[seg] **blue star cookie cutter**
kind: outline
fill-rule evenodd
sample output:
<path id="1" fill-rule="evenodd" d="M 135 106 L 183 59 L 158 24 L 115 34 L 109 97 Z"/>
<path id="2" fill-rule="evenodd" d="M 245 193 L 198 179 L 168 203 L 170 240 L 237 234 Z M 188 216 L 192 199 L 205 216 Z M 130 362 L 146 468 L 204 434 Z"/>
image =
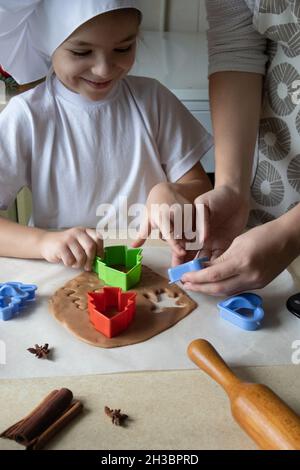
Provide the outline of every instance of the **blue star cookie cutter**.
<path id="1" fill-rule="evenodd" d="M 191 261 L 177 266 L 172 268 L 168 269 L 169 284 L 174 283 L 180 281 L 184 274 L 190 272 L 197 271 L 205 268 L 206 267 L 202 264 L 210 260 L 206 257 L 202 258 L 197 258 Z"/>
<path id="2" fill-rule="evenodd" d="M 245 330 L 252 331 L 256 330 L 259 328 L 264 317 L 264 311 L 262 307 L 262 299 L 259 295 L 251 293 L 245 293 L 228 298 L 218 303 L 218 307 L 220 312 L 220 317 Z"/>
<path id="3" fill-rule="evenodd" d="M 0 320 L 6 321 L 11 319 L 19 315 L 22 308 L 26 306 L 27 302 L 35 301 L 35 292 L 37 289 L 36 285 L 25 284 L 18 282 L 9 282 L 7 283 L 0 283 Z"/>

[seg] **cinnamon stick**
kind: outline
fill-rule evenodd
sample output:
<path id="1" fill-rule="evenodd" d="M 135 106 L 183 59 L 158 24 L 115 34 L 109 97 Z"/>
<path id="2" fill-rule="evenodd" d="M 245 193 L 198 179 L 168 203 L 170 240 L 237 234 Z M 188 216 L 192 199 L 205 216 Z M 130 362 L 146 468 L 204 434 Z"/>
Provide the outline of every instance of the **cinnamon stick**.
<path id="1" fill-rule="evenodd" d="M 15 441 L 26 446 L 26 448 L 31 449 L 41 448 L 51 437 L 81 411 L 82 405 L 79 401 L 75 401 L 72 405 L 73 396 L 72 392 L 65 388 L 59 390 L 55 390 L 48 395 L 32 412 L 20 421 L 15 424 L 2 433 L 0 437 L 4 437 Z"/>
<path id="2" fill-rule="evenodd" d="M 83 410 L 83 404 L 79 400 L 75 400 L 70 406 L 62 416 L 56 421 L 37 438 L 32 441 L 26 448 L 26 450 L 39 450 L 43 448 L 52 437 L 64 427 Z"/>
<path id="3" fill-rule="evenodd" d="M 41 408 L 46 405 L 47 402 L 53 399 L 56 395 L 58 391 L 56 390 L 55 390 L 51 392 L 42 400 L 42 402 L 38 405 L 27 415 L 22 419 L 10 427 L 2 433 L 1 432 L 0 437 L 15 440 L 15 436 L 22 424 L 29 421 L 29 419 L 33 417 L 36 413 L 38 413 Z"/>

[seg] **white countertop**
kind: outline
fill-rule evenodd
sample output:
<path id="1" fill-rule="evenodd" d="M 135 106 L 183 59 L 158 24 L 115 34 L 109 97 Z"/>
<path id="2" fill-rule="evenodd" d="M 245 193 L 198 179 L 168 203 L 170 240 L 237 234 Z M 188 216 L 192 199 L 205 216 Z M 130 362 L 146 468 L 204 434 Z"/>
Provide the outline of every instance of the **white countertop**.
<path id="1" fill-rule="evenodd" d="M 23 360 L 30 360 L 36 368 L 41 368 L 42 373 L 35 378 L 3 379 L 4 375 L 0 374 L 0 394 L 6 404 L 2 408 L 0 418 L 0 427 L 2 431 L 28 413 L 53 389 L 68 387 L 73 391 L 75 398 L 83 401 L 86 411 L 48 443 L 47 449 L 126 449 L 192 449 L 256 449 L 255 445 L 231 417 L 229 402 L 223 390 L 204 373 L 198 370 L 149 371 L 118 374 L 83 375 L 70 375 L 70 370 L 79 362 L 88 363 L 87 357 L 77 350 L 76 356 L 80 357 L 80 362 L 71 357 L 64 377 L 58 374 L 58 365 L 68 352 L 67 345 L 56 338 L 56 353 L 50 365 L 24 353 L 25 349 L 15 334 L 13 342 L 7 342 L 8 350 L 19 351 Z M 288 362 L 280 366 L 272 365 L 256 367 L 241 367 L 235 370 L 241 378 L 249 382 L 265 383 L 299 413 L 300 409 L 299 396 L 300 376 L 296 365 L 291 364 L 291 357 Z M 282 340 L 289 343 L 284 322 L 278 322 L 278 300 L 274 299 L 275 309 L 271 309 L 268 327 L 272 334 L 272 343 L 267 346 L 271 355 L 276 356 Z M 105 405 L 115 408 L 120 408 L 132 418 L 127 428 L 122 429 L 112 425 L 103 412 Z M 25 275 L 24 270 L 18 270 L 19 264 L 27 261 L 9 260 L 1 259 L 1 271 L 3 280 L 14 271 L 20 277 Z M 250 348 L 241 336 L 241 331 L 235 330 L 230 342 L 232 354 L 236 355 L 235 365 L 241 363 L 236 346 L 237 341 L 241 342 L 246 353 Z M 58 267 L 38 261 L 37 265 L 44 265 L 45 281 L 50 288 L 57 282 L 55 272 Z M 0 439 L 0 450 L 22 449 L 19 445 L 12 441 Z M 299 283 L 300 257 L 290 268 L 290 273 Z M 170 353 L 177 353 L 182 334 L 175 334 Z M 201 337 L 211 339 L 201 327 L 191 331 L 192 338 Z M 52 366 L 56 372 L 55 377 L 45 377 L 45 366 Z M 162 246 L 162 241 L 148 241 L 147 244 L 154 248 Z M 295 338 L 299 338 L 298 320 L 295 316 L 294 323 Z M 29 269 L 25 280 L 34 279 L 34 273 Z M 198 319 L 209 314 L 202 306 Z M 12 357 L 9 353 L 7 367 L 13 368 Z M 41 328 L 48 333 L 44 320 L 40 317 Z M 259 358 L 260 349 L 253 346 L 253 352 Z M 278 294 L 278 286 L 271 290 L 275 298 Z M 213 343 L 221 353 L 223 348 L 214 341 Z M 188 340 L 182 353 L 185 358 Z M 279 342 L 276 337 L 276 329 L 281 337 Z M 149 354 L 151 356 L 155 350 L 154 344 Z M 9 324 L 14 328 L 17 322 L 13 321 Z M 293 320 L 287 311 L 287 319 Z M 30 338 L 26 339 L 26 345 L 30 344 Z M 38 332 L 33 331 L 36 340 Z M 247 332 L 251 335 L 258 332 Z M 160 362 L 165 358 L 162 354 Z M 29 366 L 23 363 L 23 368 Z M 30 315 L 35 315 L 33 310 Z"/>
<path id="2" fill-rule="evenodd" d="M 0 321 L 0 340 L 5 341 L 7 361 L 0 361 L 0 377 L 9 379 L 48 376 L 86 375 L 157 370 L 178 370 L 194 368 L 186 353 L 187 345 L 194 339 L 201 336 L 212 342 L 231 366 L 258 366 L 287 365 L 291 364 L 293 351 L 293 342 L 299 339 L 299 319 L 286 310 L 286 300 L 293 294 L 299 291 L 299 280 L 295 272 L 285 271 L 266 287 L 257 292 L 263 299 L 265 315 L 261 328 L 255 332 L 243 330 L 221 318 L 216 304 L 220 299 L 203 295 L 199 293 L 188 293 L 198 305 L 194 311 L 171 328 L 146 341 L 125 347 L 106 349 L 94 347 L 79 340 L 52 317 L 48 309 L 48 301 L 55 291 L 80 273 L 80 271 L 39 260 L 26 260 L 7 258 L 0 258 L 0 282 L 15 281 L 38 285 L 37 301 L 29 306 L 16 318 L 10 321 Z M 143 250 L 143 263 L 165 278 L 170 263 L 170 251 L 164 243 L 157 240 L 149 240 Z M 55 349 L 55 361 L 33 361 L 31 356 L 25 350 L 36 343 L 48 343 Z M 130 240 L 120 232 L 121 238 L 115 241 L 113 233 L 105 242 L 106 245 L 125 244 L 129 246 Z"/>
<path id="3" fill-rule="evenodd" d="M 207 41 L 205 32 L 199 33 L 189 33 L 146 31 L 142 31 L 138 47 L 136 63 L 130 74 L 152 77 L 157 79 L 166 86 L 181 100 L 193 101 L 200 100 L 208 101 L 208 80 L 207 76 L 208 62 Z"/>

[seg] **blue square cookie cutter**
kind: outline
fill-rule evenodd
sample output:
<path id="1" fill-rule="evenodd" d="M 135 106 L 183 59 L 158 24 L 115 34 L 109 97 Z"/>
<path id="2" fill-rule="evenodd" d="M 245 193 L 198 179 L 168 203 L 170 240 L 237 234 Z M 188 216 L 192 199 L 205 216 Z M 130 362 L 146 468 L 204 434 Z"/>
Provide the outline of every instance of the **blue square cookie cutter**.
<path id="1" fill-rule="evenodd" d="M 252 331 L 257 330 L 261 326 L 261 322 L 264 317 L 264 311 L 262 307 L 263 300 L 259 295 L 252 293 L 245 293 L 228 298 L 218 303 L 219 312 L 221 317 L 239 327 L 245 330 Z"/>
<path id="2" fill-rule="evenodd" d="M 168 269 L 169 284 L 174 283 L 180 281 L 184 274 L 190 272 L 197 271 L 205 268 L 206 267 L 202 264 L 205 262 L 209 261 L 209 257 L 205 257 L 201 258 L 197 258 L 189 262 L 185 263 L 182 264 L 172 268 Z"/>
<path id="3" fill-rule="evenodd" d="M 7 321 L 19 315 L 22 308 L 26 306 L 27 302 L 35 301 L 35 292 L 37 289 L 37 285 L 25 284 L 18 282 L 9 282 L 7 283 L 0 283 L 0 320 Z"/>

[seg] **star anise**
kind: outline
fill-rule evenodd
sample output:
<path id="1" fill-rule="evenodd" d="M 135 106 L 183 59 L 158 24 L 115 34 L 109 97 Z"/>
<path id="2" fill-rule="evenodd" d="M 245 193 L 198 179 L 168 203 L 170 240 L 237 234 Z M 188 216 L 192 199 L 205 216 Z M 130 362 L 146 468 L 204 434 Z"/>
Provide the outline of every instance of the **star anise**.
<path id="1" fill-rule="evenodd" d="M 110 417 L 112 421 L 112 423 L 118 426 L 122 426 L 128 417 L 128 415 L 121 413 L 121 410 L 119 409 L 115 409 L 115 410 L 108 408 L 110 407 L 105 406 L 104 410 L 106 415 Z"/>
<path id="2" fill-rule="evenodd" d="M 29 348 L 27 349 L 30 353 L 35 354 L 36 357 L 41 358 L 47 358 L 47 357 L 50 352 L 49 346 L 46 342 L 44 345 L 45 346 L 40 346 L 37 344 L 36 343 L 34 348 Z"/>

